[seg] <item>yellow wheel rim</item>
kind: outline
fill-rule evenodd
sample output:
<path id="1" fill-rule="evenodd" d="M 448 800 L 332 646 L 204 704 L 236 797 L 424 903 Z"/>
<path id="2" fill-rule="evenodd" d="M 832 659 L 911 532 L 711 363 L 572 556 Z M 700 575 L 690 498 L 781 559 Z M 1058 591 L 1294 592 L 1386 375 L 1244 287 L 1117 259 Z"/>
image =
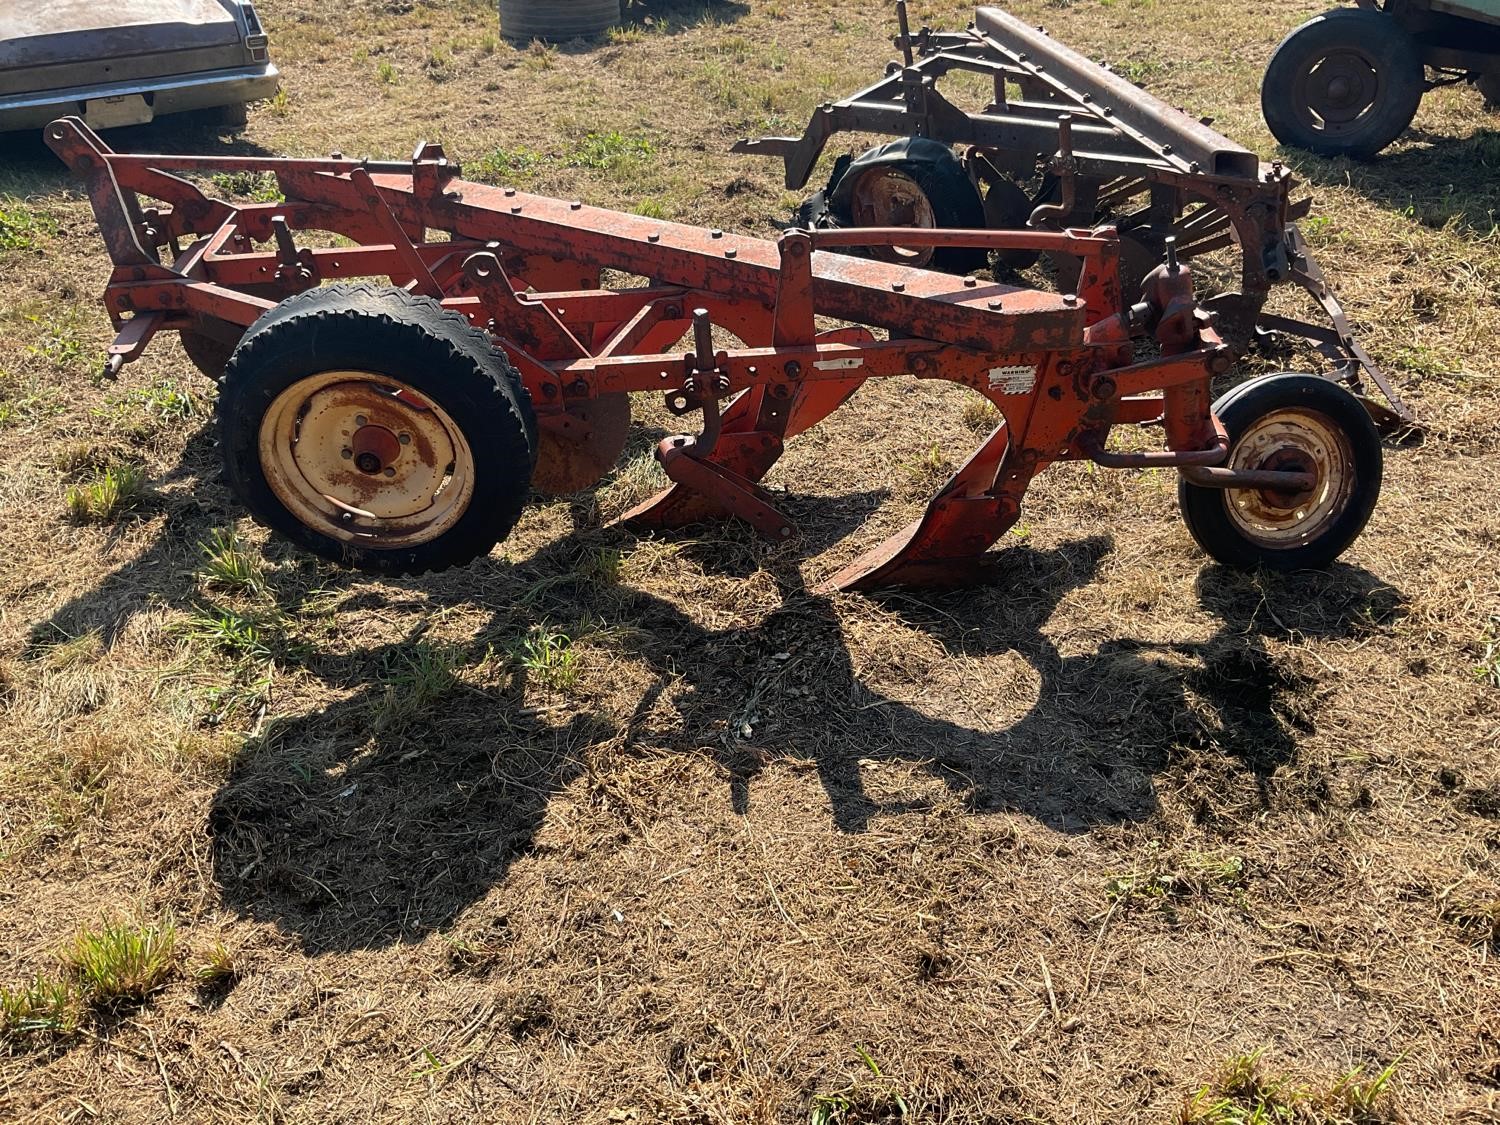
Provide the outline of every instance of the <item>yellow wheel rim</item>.
<path id="1" fill-rule="evenodd" d="M 475 486 L 474 458 L 461 430 L 441 407 L 397 379 L 368 372 L 330 371 L 301 379 L 278 395 L 263 417 L 259 431 L 259 457 L 267 483 L 280 502 L 306 527 L 350 544 L 373 549 L 409 548 L 430 542 L 451 528 L 468 508 Z"/>
<path id="2" fill-rule="evenodd" d="M 1354 457 L 1348 438 L 1330 418 L 1320 412 L 1303 409 L 1274 411 L 1255 421 L 1237 440 L 1227 467 L 1235 469 L 1311 472 L 1316 478 L 1312 488 L 1295 493 L 1272 490 L 1226 489 L 1223 500 L 1231 521 L 1245 537 L 1269 549 L 1293 549 L 1320 535 L 1347 510 L 1355 489 Z"/>

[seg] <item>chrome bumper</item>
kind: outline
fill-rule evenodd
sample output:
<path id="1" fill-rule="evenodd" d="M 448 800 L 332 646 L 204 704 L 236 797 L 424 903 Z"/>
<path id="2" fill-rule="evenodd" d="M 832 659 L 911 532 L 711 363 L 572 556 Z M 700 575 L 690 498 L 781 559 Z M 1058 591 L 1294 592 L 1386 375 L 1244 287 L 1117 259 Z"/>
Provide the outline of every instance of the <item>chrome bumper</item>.
<path id="1" fill-rule="evenodd" d="M 38 129 L 60 116 L 77 115 L 93 127 L 102 128 L 147 123 L 160 115 L 249 102 L 274 96 L 279 88 L 279 71 L 269 64 L 149 80 L 82 86 L 0 98 L 0 132 Z"/>

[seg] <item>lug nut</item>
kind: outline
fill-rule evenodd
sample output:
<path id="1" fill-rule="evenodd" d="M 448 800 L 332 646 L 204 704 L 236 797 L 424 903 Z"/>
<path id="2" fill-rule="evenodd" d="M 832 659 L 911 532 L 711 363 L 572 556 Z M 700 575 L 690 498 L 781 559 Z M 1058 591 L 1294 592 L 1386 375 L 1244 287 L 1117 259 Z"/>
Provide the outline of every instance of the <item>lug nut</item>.
<path id="1" fill-rule="evenodd" d="M 408 445 L 411 441 L 411 437 L 409 433 L 402 432 L 398 436 L 399 443 L 403 445 Z"/>
<path id="2" fill-rule="evenodd" d="M 344 448 L 341 452 L 342 458 L 346 460 L 351 459 L 353 455 L 352 450 L 348 448 Z"/>
<path id="3" fill-rule="evenodd" d="M 356 415 L 355 420 L 356 426 L 362 427 L 367 425 L 367 417 L 361 414 L 362 415 Z"/>

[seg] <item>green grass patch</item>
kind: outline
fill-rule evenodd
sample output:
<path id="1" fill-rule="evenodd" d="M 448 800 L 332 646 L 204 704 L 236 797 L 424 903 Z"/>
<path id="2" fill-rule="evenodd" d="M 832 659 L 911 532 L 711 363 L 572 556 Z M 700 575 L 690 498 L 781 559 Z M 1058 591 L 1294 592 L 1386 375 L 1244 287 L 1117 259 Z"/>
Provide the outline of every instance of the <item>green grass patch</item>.
<path id="1" fill-rule="evenodd" d="M 240 658 L 252 660 L 268 660 L 273 656 L 267 621 L 259 616 L 243 614 L 231 609 L 215 606 L 205 606 L 191 614 L 183 626 L 183 631 L 189 638 L 202 642 Z"/>
<path id="2" fill-rule="evenodd" d="M 649 140 L 643 137 L 626 135 L 616 131 L 605 133 L 587 133 L 575 146 L 567 161 L 568 166 L 602 170 L 613 170 L 625 165 L 639 163 L 654 155 L 655 149 Z"/>
<path id="3" fill-rule="evenodd" d="M 814 1094 L 809 1101 L 809 1125 L 861 1125 L 877 1123 L 884 1125 L 914 1120 L 908 1096 L 887 1078 L 869 1051 L 857 1045 L 855 1049 L 867 1074 L 861 1073 L 840 1090 Z"/>
<path id="4" fill-rule="evenodd" d="M 70 1036 L 77 1030 L 82 1012 L 82 995 L 72 978 L 54 978 L 37 975 L 27 984 L 14 989 L 0 987 L 0 1044 L 15 1049 L 36 1049 Z"/>
<path id="5" fill-rule="evenodd" d="M 152 494 L 143 468 L 130 463 L 116 463 L 106 467 L 91 479 L 69 486 L 65 494 L 65 507 L 70 518 L 79 523 L 103 523 L 112 521 L 127 512 L 141 507 Z"/>
<path id="6" fill-rule="evenodd" d="M 1492 616 L 1487 627 L 1477 642 L 1479 657 L 1474 669 L 1476 678 L 1492 687 L 1500 688 L 1500 616 Z"/>
<path id="7" fill-rule="evenodd" d="M 275 174 L 271 172 L 241 172 L 216 173 L 211 178 L 212 188 L 219 196 L 256 203 L 281 202 L 285 198 Z"/>
<path id="8" fill-rule="evenodd" d="M 464 163 L 465 175 L 478 179 L 499 179 L 515 176 L 530 176 L 547 163 L 547 156 L 537 151 L 521 145 L 510 149 L 500 148 L 474 161 Z"/>
<path id="9" fill-rule="evenodd" d="M 202 558 L 197 570 L 197 577 L 203 586 L 236 594 L 251 595 L 262 593 L 266 587 L 260 556 L 248 547 L 233 529 L 214 529 L 207 540 L 200 542 L 199 547 Z"/>
<path id="10" fill-rule="evenodd" d="M 378 732 L 400 731 L 462 686 L 458 674 L 466 662 L 464 653 L 456 647 L 420 642 L 387 652 L 377 676 L 381 690 L 373 706 L 372 724 Z"/>
<path id="11" fill-rule="evenodd" d="M 0 251 L 23 251 L 36 249 L 44 239 L 56 233 L 56 224 L 47 216 L 11 197 L 0 196 Z"/>
<path id="12" fill-rule="evenodd" d="M 577 684 L 579 676 L 579 651 L 575 646 L 574 638 L 567 633 L 547 626 L 535 626 L 519 641 L 513 654 L 516 665 L 525 671 L 530 682 L 555 691 L 569 690 Z"/>
<path id="13" fill-rule="evenodd" d="M 26 316 L 27 321 L 36 326 L 37 334 L 36 342 L 28 348 L 29 352 L 56 367 L 80 372 L 89 366 L 91 351 L 84 337 L 80 315 L 76 309 L 60 317 Z"/>
<path id="14" fill-rule="evenodd" d="M 212 989 L 223 988 L 238 979 L 239 971 L 231 953 L 222 942 L 218 942 L 208 950 L 193 968 L 193 977 L 202 989 Z"/>
<path id="15" fill-rule="evenodd" d="M 1388 1090 L 1396 1071 L 1396 1062 L 1370 1077 L 1361 1066 L 1353 1069 L 1326 1088 L 1318 1089 L 1298 1084 L 1285 1075 L 1268 1074 L 1263 1064 L 1264 1048 L 1232 1057 L 1223 1066 L 1213 1082 L 1197 1091 L 1183 1108 L 1180 1120 L 1186 1125 L 1367 1125 L 1396 1120 Z"/>
<path id="16" fill-rule="evenodd" d="M 105 922 L 99 929 L 83 929 L 76 935 L 67 959 L 68 966 L 75 974 L 90 1003 L 101 1006 L 141 1001 L 164 985 L 173 972 L 176 936 L 176 925 L 169 916 L 152 923 Z"/>
<path id="17" fill-rule="evenodd" d="M 1239 855 L 1190 851 L 1169 853 L 1153 843 L 1147 850 L 1141 866 L 1132 871 L 1112 876 L 1106 882 L 1106 897 L 1113 902 L 1124 904 L 1155 901 L 1164 904 L 1192 899 L 1235 901 L 1243 893 L 1246 866 Z"/>
<path id="18" fill-rule="evenodd" d="M 20 426 L 63 413 L 65 409 L 56 384 L 34 375 L 22 378 L 0 370 L 0 429 L 13 426 Z"/>

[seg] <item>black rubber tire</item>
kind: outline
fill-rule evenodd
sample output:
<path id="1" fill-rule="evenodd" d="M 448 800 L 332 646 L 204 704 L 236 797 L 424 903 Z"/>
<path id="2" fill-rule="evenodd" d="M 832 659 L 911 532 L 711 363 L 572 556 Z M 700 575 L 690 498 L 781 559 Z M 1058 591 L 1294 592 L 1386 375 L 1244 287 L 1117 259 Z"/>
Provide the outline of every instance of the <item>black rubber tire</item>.
<path id="1" fill-rule="evenodd" d="M 937 229 L 985 229 L 986 221 L 983 201 L 963 166 L 948 146 L 927 138 L 906 138 L 866 151 L 834 176 L 824 194 L 827 219 L 818 225 L 847 228 L 856 226 L 851 207 L 852 187 L 859 176 L 878 168 L 899 172 L 911 179 L 928 199 Z M 937 248 L 927 268 L 950 273 L 964 273 L 987 266 L 988 252 L 980 247 Z M 816 196 L 799 210 L 799 219 L 815 204 Z"/>
<path id="2" fill-rule="evenodd" d="M 1346 156 L 1357 159 L 1369 158 L 1396 139 L 1412 122 L 1424 91 L 1425 70 L 1416 45 L 1393 17 L 1372 9 L 1340 8 L 1311 19 L 1290 33 L 1275 50 L 1262 81 L 1261 102 L 1264 118 L 1273 135 L 1284 144 L 1329 156 Z M 1369 110 L 1346 126 L 1320 129 L 1299 89 L 1321 61 L 1340 55 L 1357 56 L 1375 74 L 1376 88 Z"/>
<path id="3" fill-rule="evenodd" d="M 621 0 L 499 0 L 500 34 L 510 42 L 521 45 L 537 40 L 557 42 L 596 35 L 621 22 Z"/>
<path id="4" fill-rule="evenodd" d="M 503 351 L 462 316 L 403 289 L 357 284 L 316 288 L 289 298 L 259 317 L 235 349 L 223 376 L 217 407 L 224 469 L 230 488 L 255 519 L 315 555 L 347 567 L 381 575 L 419 574 L 462 565 L 485 555 L 514 528 L 527 498 L 537 445 L 535 417 L 524 385 Z M 473 457 L 473 497 L 452 526 L 427 542 L 387 549 L 353 546 L 302 522 L 278 497 L 266 479 L 259 453 L 259 431 L 266 412 L 281 393 L 299 381 L 327 371 L 365 371 L 397 379 L 442 408 L 461 430 Z"/>
<path id="5" fill-rule="evenodd" d="M 1354 475 L 1346 506 L 1314 537 L 1292 546 L 1270 547 L 1248 538 L 1235 524 L 1227 509 L 1233 497 L 1230 491 L 1192 485 L 1184 478 L 1179 479 L 1179 506 L 1190 534 L 1205 552 L 1220 563 L 1245 570 L 1263 566 L 1280 572 L 1325 568 L 1353 543 L 1365 526 L 1378 500 L 1383 470 L 1383 453 L 1380 437 L 1366 410 L 1352 394 L 1332 381 L 1315 375 L 1286 373 L 1254 378 L 1228 391 L 1212 407 L 1229 434 L 1231 460 L 1241 438 L 1256 421 L 1274 412 L 1290 410 L 1321 415 L 1340 430 L 1348 442 L 1351 463 L 1342 467 Z"/>
<path id="6" fill-rule="evenodd" d="M 1485 109 L 1492 111 L 1500 110 L 1500 71 L 1491 71 L 1480 74 L 1475 83 L 1482 96 Z"/>

